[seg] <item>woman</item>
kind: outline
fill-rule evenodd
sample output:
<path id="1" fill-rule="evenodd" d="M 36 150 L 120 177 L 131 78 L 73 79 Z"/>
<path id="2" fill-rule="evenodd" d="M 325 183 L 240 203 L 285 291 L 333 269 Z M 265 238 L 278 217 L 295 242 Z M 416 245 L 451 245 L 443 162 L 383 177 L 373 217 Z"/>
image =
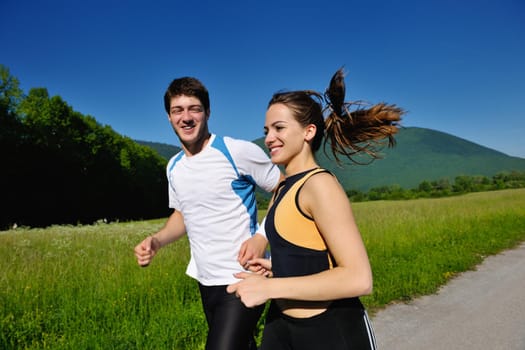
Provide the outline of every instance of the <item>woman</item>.
<path id="1" fill-rule="evenodd" d="M 333 175 L 326 170 L 319 168 L 314 155 L 319 149 L 325 136 L 337 161 L 341 155 L 357 163 L 363 161 L 362 155 L 378 159 L 377 148 L 385 138 L 392 145 L 403 110 L 393 105 L 377 104 L 368 109 L 349 110 L 354 105 L 344 102 L 345 90 L 343 70 L 339 70 L 333 77 L 324 97 L 328 106 L 323 108 L 323 96 L 311 90 L 276 93 L 268 104 L 265 126 L 265 143 L 269 150 L 272 162 L 284 166 L 286 178 L 280 185 L 274 196 L 265 221 L 266 234 L 270 244 L 272 260 L 254 259 L 251 264 L 260 274 L 240 273 L 235 276 L 243 280 L 228 287 L 228 292 L 236 294 L 246 306 L 252 307 L 272 300 L 266 321 L 261 349 L 375 349 L 373 330 L 359 296 L 370 294 L 372 290 L 372 274 L 366 250 L 353 216 L 350 204 L 344 190 Z M 325 120 L 323 111 L 329 111 Z"/>

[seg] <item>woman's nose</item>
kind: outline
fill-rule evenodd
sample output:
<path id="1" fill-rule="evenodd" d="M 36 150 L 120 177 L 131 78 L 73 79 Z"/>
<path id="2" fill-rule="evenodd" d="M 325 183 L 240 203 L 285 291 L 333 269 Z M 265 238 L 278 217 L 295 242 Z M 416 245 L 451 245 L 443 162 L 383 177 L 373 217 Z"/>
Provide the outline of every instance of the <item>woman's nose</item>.
<path id="1" fill-rule="evenodd" d="M 274 139 L 271 133 L 269 132 L 268 132 L 265 137 L 265 144 L 266 146 L 270 146 Z"/>

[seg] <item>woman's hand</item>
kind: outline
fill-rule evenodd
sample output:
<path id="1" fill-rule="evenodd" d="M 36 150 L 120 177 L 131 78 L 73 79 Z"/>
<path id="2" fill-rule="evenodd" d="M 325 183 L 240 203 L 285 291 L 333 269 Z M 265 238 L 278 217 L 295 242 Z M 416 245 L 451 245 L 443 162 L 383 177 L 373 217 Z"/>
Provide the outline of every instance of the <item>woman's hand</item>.
<path id="1" fill-rule="evenodd" d="M 271 279 L 265 277 L 261 274 L 257 273 L 240 272 L 233 275 L 237 278 L 242 279 L 241 281 L 230 285 L 226 288 L 228 293 L 235 293 L 236 296 L 241 299 L 242 303 L 247 307 L 254 307 L 265 303 L 270 297 L 268 291 L 268 283 Z"/>
<path id="2" fill-rule="evenodd" d="M 272 268 L 272 264 L 270 259 L 260 258 L 250 259 L 245 265 L 245 268 L 249 271 L 254 273 L 259 274 L 265 277 L 273 277 L 273 274 L 271 270 Z"/>

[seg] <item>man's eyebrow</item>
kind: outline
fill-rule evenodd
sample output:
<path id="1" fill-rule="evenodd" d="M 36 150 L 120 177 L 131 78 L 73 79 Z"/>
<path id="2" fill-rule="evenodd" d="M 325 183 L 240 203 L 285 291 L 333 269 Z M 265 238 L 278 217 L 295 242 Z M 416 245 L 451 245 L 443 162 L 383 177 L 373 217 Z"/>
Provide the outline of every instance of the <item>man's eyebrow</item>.
<path id="1" fill-rule="evenodd" d="M 188 109 L 197 107 L 198 108 L 203 108 L 201 109 L 205 108 L 201 105 L 199 104 L 195 104 L 187 106 Z M 176 105 L 175 106 L 171 106 L 170 110 L 171 109 L 184 109 L 185 107 L 186 106 Z"/>

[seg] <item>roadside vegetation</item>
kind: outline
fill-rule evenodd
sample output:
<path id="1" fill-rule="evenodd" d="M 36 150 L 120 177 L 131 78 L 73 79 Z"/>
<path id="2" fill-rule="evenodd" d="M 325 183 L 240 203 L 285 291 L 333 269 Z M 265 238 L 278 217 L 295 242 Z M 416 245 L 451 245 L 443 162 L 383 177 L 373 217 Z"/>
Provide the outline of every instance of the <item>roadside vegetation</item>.
<path id="1" fill-rule="evenodd" d="M 163 249 L 148 268 L 140 268 L 136 263 L 132 249 L 142 239 L 162 226 L 164 219 L 121 223 L 33 228 L 20 227 L 0 233 L 0 349 L 202 349 L 206 332 L 206 323 L 201 309 L 197 285 L 185 273 L 189 252 L 188 241 L 184 239 Z M 436 292 L 438 288 L 459 273 L 474 268 L 485 257 L 513 247 L 525 240 L 525 188 L 467 194 L 453 197 L 396 201 L 371 201 L 353 204 L 355 215 L 367 247 L 374 273 L 374 293 L 362 299 L 372 313 L 392 302 L 409 300 L 417 296 Z"/>
<path id="2" fill-rule="evenodd" d="M 373 200 L 394 200 L 424 198 L 437 198 L 460 195 L 468 193 L 489 191 L 506 189 L 525 188 L 525 172 L 517 171 L 499 173 L 491 177 L 483 176 L 470 176 L 466 175 L 456 176 L 453 182 L 446 178 L 438 180 L 421 182 L 416 188 L 410 189 L 404 189 L 398 185 L 384 186 L 372 188 L 367 192 L 355 191 L 347 191 L 348 196 L 352 202 L 357 202 Z"/>
<path id="3" fill-rule="evenodd" d="M 383 186 L 371 188 L 369 191 L 347 190 L 346 193 L 351 202 L 355 203 L 369 201 L 394 200 L 407 200 L 423 198 L 441 198 L 461 195 L 469 193 L 510 189 L 525 188 L 525 172 L 519 171 L 512 171 L 510 172 L 501 172 L 491 177 L 483 176 L 472 176 L 464 175 L 458 176 L 452 181 L 446 178 L 438 180 L 421 182 L 416 188 L 410 189 L 405 189 L 397 185 Z M 267 209 L 270 199 L 270 195 L 258 191 L 257 198 L 259 208 Z"/>

